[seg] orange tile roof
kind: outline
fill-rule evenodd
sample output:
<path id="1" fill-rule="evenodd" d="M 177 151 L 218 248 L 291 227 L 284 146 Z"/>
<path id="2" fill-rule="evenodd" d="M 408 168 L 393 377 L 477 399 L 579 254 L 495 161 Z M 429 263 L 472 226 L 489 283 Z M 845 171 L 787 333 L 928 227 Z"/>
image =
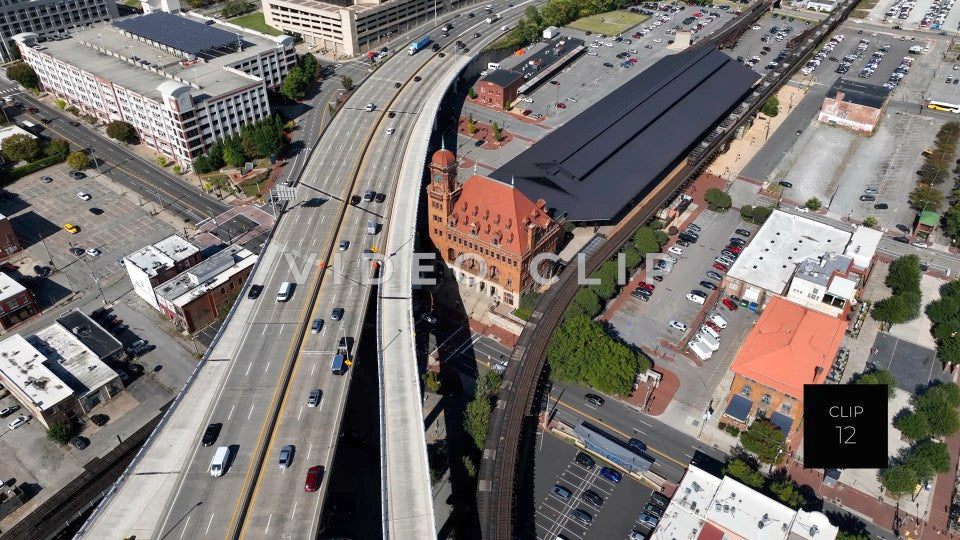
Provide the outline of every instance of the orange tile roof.
<path id="1" fill-rule="evenodd" d="M 774 297 L 767 306 L 736 356 L 730 368 L 733 372 L 749 378 L 799 400 L 803 399 L 803 384 L 823 384 L 839 348 L 848 322 L 807 309 L 779 297 Z M 822 368 L 818 373 L 816 367 Z"/>
<path id="2" fill-rule="evenodd" d="M 527 228 L 532 224 L 546 231 L 558 225 L 544 212 L 545 204 L 542 200 L 534 203 L 515 187 L 496 180 L 474 174 L 463 183 L 461 192 L 448 219 L 448 224 L 467 236 L 475 236 L 479 241 L 496 244 L 499 248 L 519 256 L 526 254 L 532 248 L 529 244 Z"/>

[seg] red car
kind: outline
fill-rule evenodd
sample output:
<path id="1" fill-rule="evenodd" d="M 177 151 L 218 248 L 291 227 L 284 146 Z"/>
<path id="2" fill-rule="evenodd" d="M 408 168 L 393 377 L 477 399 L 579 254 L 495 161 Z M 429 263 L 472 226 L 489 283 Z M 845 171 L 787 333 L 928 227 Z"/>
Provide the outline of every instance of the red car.
<path id="1" fill-rule="evenodd" d="M 321 481 L 322 473 L 322 468 L 319 466 L 314 466 L 309 469 L 307 474 L 304 488 L 306 492 L 314 492 L 318 490 Z"/>
<path id="2" fill-rule="evenodd" d="M 635 39 L 639 39 L 644 36 L 642 36 L 639 32 L 632 35 L 634 36 L 631 36 Z"/>
<path id="3" fill-rule="evenodd" d="M 550 84 L 555 85 L 560 85 L 560 82 L 555 80 L 551 80 L 550 83 Z"/>
<path id="4" fill-rule="evenodd" d="M 734 245 L 730 245 L 725 248 L 735 254 L 739 254 L 742 252 L 742 248 Z"/>
<path id="5" fill-rule="evenodd" d="M 29 107 L 28 110 L 31 113 L 35 113 L 33 114 L 39 113 L 39 109 L 38 109 L 34 107 Z"/>
<path id="6" fill-rule="evenodd" d="M 724 298 L 722 302 L 728 309 L 728 310 L 733 311 L 737 309 L 738 305 L 729 298 Z"/>
<path id="7" fill-rule="evenodd" d="M 728 271 L 728 267 L 720 263 L 716 262 L 713 264 L 713 268 L 724 272 Z"/>
<path id="8" fill-rule="evenodd" d="M 653 291 L 655 288 L 655 286 L 651 284 L 642 281 L 638 283 L 638 287 L 649 291 Z"/>
<path id="9" fill-rule="evenodd" d="M 712 321 L 708 319 L 704 321 L 704 325 L 705 325 L 709 327 L 719 333 L 721 332 L 721 330 L 718 325 L 717 325 Z"/>
<path id="10" fill-rule="evenodd" d="M 556 107 L 560 109 L 565 109 L 566 107 L 567 106 L 563 103 L 560 102 L 556 103 Z"/>

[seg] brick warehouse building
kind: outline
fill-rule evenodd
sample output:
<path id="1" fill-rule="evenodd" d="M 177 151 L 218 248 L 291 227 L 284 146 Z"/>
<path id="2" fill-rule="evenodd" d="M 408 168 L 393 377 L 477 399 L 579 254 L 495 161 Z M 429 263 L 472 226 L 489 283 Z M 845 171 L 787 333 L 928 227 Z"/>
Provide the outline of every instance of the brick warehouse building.
<path id="1" fill-rule="evenodd" d="M 13 278 L 5 273 L 0 273 L 0 327 L 6 330 L 39 314 L 40 310 L 31 292 Z"/>
<path id="2" fill-rule="evenodd" d="M 510 306 L 517 307 L 522 293 L 530 289 L 534 283 L 529 271 L 532 258 L 541 253 L 555 253 L 563 233 L 562 227 L 545 212 L 546 203 L 540 200 L 535 203 L 513 186 L 475 174 L 461 184 L 457 179 L 457 159 L 451 151 L 442 148 L 433 155 L 429 168 L 430 179 L 427 189 L 429 234 L 443 261 L 453 268 L 456 279 Z M 473 259 L 464 259 L 462 268 L 454 265 L 457 258 L 465 254 L 474 254 L 484 260 L 487 275 L 481 276 L 481 264 Z M 543 274 L 551 261 L 544 261 Z"/>
<path id="3" fill-rule="evenodd" d="M 871 134 L 876 128 L 883 116 L 890 94 L 890 90 L 881 86 L 839 78 L 827 92 L 818 116 L 819 121 L 844 127 L 865 134 Z"/>
<path id="4" fill-rule="evenodd" d="M 503 109 L 517 99 L 519 89 L 525 81 L 523 76 L 513 71 L 497 69 L 485 77 L 477 83 L 477 98 L 486 106 L 499 109 Z"/>
<path id="5" fill-rule="evenodd" d="M 0 214 L 0 260 L 4 259 L 20 251 L 22 248 L 9 220 L 7 217 Z"/>

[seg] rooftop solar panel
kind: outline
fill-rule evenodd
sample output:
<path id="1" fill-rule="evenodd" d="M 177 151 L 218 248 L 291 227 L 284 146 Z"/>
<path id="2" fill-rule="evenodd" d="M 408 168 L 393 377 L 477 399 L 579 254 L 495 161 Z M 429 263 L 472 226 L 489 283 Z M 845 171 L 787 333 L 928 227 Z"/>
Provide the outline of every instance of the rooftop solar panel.
<path id="1" fill-rule="evenodd" d="M 195 55 L 203 52 L 233 44 L 238 43 L 238 35 L 227 31 L 179 16 L 164 12 L 156 12 L 113 22 L 116 27 L 138 36 L 173 48 L 186 53 Z"/>

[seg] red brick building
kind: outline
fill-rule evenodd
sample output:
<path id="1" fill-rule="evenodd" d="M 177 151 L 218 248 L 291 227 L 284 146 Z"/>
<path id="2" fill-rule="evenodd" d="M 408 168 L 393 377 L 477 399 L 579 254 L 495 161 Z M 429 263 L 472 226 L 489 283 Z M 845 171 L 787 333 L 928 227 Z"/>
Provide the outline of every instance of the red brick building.
<path id="1" fill-rule="evenodd" d="M 18 282 L 5 273 L 0 273 L 0 327 L 6 330 L 40 313 L 39 309 L 31 292 Z"/>
<path id="2" fill-rule="evenodd" d="M 481 101 L 484 105 L 492 108 L 503 109 L 517 99 L 517 91 L 524 82 L 523 76 L 512 71 L 497 69 L 480 80 L 477 85 L 477 99 Z"/>
<path id="3" fill-rule="evenodd" d="M 22 248 L 9 220 L 6 216 L 0 215 L 0 261 L 21 250 Z"/>
<path id="4" fill-rule="evenodd" d="M 429 234 L 443 261 L 452 268 L 456 279 L 499 301 L 515 307 L 519 305 L 520 295 L 535 285 L 529 271 L 533 257 L 541 253 L 554 253 L 562 236 L 562 227 L 545 212 L 546 204 L 543 200 L 533 202 L 513 186 L 475 174 L 461 184 L 457 180 L 457 160 L 451 151 L 443 149 L 434 153 L 430 167 L 430 181 L 427 187 Z M 540 271 L 543 276 L 551 261 L 542 261 Z"/>
<path id="5" fill-rule="evenodd" d="M 844 127 L 865 134 L 871 134 L 876 128 L 882 118 L 889 98 L 890 90 L 881 86 L 840 78 L 834 84 L 828 91 L 818 116 L 819 121 Z"/>

